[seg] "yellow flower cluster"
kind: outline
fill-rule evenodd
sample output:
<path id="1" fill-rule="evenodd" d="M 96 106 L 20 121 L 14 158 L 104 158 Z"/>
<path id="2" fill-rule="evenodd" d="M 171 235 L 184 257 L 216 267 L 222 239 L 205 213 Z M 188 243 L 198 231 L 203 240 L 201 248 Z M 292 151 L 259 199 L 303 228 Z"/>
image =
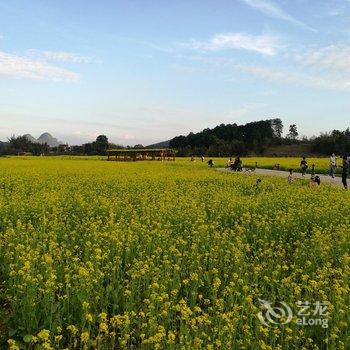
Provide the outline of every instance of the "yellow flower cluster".
<path id="1" fill-rule="evenodd" d="M 107 162 L 99 159 L 61 158 L 0 158 L 0 230 L 0 297 L 1 303 L 0 348 L 19 349 L 279 349 L 346 349 L 350 342 L 348 330 L 349 291 L 350 193 L 324 184 L 316 191 L 301 181 L 289 186 L 286 179 L 264 177 L 259 187 L 255 187 L 256 175 L 244 173 L 227 175 L 208 168 L 205 163 L 179 159 L 172 163 L 152 162 L 125 163 Z M 297 301 L 327 302 L 329 327 L 299 325 L 295 318 Z M 265 326 L 258 317 L 260 308 L 259 299 L 288 303 L 295 313 L 290 323 Z"/>

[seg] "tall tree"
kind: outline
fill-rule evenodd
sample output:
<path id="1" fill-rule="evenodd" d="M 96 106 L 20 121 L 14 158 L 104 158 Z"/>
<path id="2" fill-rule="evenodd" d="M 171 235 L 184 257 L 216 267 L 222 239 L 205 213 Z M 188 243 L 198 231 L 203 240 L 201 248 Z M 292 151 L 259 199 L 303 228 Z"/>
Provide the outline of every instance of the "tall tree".
<path id="1" fill-rule="evenodd" d="M 283 128 L 283 124 L 281 119 L 280 118 L 276 118 L 271 120 L 271 125 L 273 130 L 274 136 L 275 138 L 279 138 L 279 140 L 282 136 Z"/>
<path id="2" fill-rule="evenodd" d="M 97 136 L 96 140 L 94 143 L 95 149 L 97 154 L 104 155 L 105 155 L 109 145 L 107 136 L 103 135 L 98 135 L 100 136 Z"/>
<path id="3" fill-rule="evenodd" d="M 289 126 L 289 132 L 287 136 L 287 138 L 294 140 L 298 137 L 299 133 L 298 133 L 296 124 L 293 124 Z"/>

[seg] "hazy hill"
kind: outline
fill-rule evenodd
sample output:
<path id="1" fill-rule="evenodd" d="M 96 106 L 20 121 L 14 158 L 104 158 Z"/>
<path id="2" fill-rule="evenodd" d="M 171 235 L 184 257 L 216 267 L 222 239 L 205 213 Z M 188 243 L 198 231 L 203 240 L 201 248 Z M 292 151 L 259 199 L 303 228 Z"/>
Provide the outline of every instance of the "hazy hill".
<path id="1" fill-rule="evenodd" d="M 38 139 L 34 138 L 33 136 L 29 134 L 25 134 L 24 136 L 30 141 L 34 143 L 36 143 L 45 144 L 45 143 L 51 147 L 55 147 L 60 146 L 58 145 L 63 143 L 59 141 L 58 142 L 57 138 L 54 138 L 50 133 L 46 132 L 42 134 L 41 134 Z"/>
<path id="2" fill-rule="evenodd" d="M 38 141 L 38 142 L 43 144 L 45 143 L 49 145 L 51 147 L 55 147 L 59 146 L 60 142 L 49 133 L 47 132 L 46 132 L 39 136 Z"/>
<path id="3" fill-rule="evenodd" d="M 146 146 L 146 148 L 156 149 L 157 148 L 168 148 L 169 146 L 170 141 L 168 140 L 169 141 L 165 141 L 161 142 Z"/>
<path id="4" fill-rule="evenodd" d="M 38 140 L 35 138 L 30 134 L 26 134 L 22 136 L 26 137 L 30 142 L 37 143 L 38 143 Z"/>

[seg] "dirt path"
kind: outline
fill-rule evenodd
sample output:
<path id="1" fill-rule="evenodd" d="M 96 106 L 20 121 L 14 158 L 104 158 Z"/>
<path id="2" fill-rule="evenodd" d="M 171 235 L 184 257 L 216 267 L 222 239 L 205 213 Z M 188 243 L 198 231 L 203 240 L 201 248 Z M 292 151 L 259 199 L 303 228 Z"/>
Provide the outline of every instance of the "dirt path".
<path id="1" fill-rule="evenodd" d="M 270 176 L 275 176 L 284 177 L 287 182 L 288 172 L 286 171 L 274 170 L 258 168 L 252 173 Z M 317 174 L 315 174 L 319 176 L 321 180 L 321 184 L 324 183 L 330 183 L 338 186 L 343 187 L 340 177 L 336 177 L 333 179 L 329 176 L 325 175 Z M 225 168 L 218 168 L 219 171 L 224 172 L 230 173 L 233 171 L 232 170 Z M 296 179 L 303 179 L 302 174 L 298 173 L 294 173 L 293 176 Z M 310 179 L 310 174 L 308 174 L 303 178 L 308 180 Z M 245 170 L 243 170 L 243 175 L 245 172 Z"/>

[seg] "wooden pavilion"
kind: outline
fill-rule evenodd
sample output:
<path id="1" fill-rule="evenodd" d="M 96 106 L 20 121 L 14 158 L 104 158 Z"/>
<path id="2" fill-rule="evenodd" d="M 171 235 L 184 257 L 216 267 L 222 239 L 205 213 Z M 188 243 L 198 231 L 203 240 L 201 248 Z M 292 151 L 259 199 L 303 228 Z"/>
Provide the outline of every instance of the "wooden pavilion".
<path id="1" fill-rule="evenodd" d="M 139 161 L 144 160 L 175 161 L 175 150 L 169 149 L 110 149 L 107 150 L 108 160 L 111 161 Z"/>

